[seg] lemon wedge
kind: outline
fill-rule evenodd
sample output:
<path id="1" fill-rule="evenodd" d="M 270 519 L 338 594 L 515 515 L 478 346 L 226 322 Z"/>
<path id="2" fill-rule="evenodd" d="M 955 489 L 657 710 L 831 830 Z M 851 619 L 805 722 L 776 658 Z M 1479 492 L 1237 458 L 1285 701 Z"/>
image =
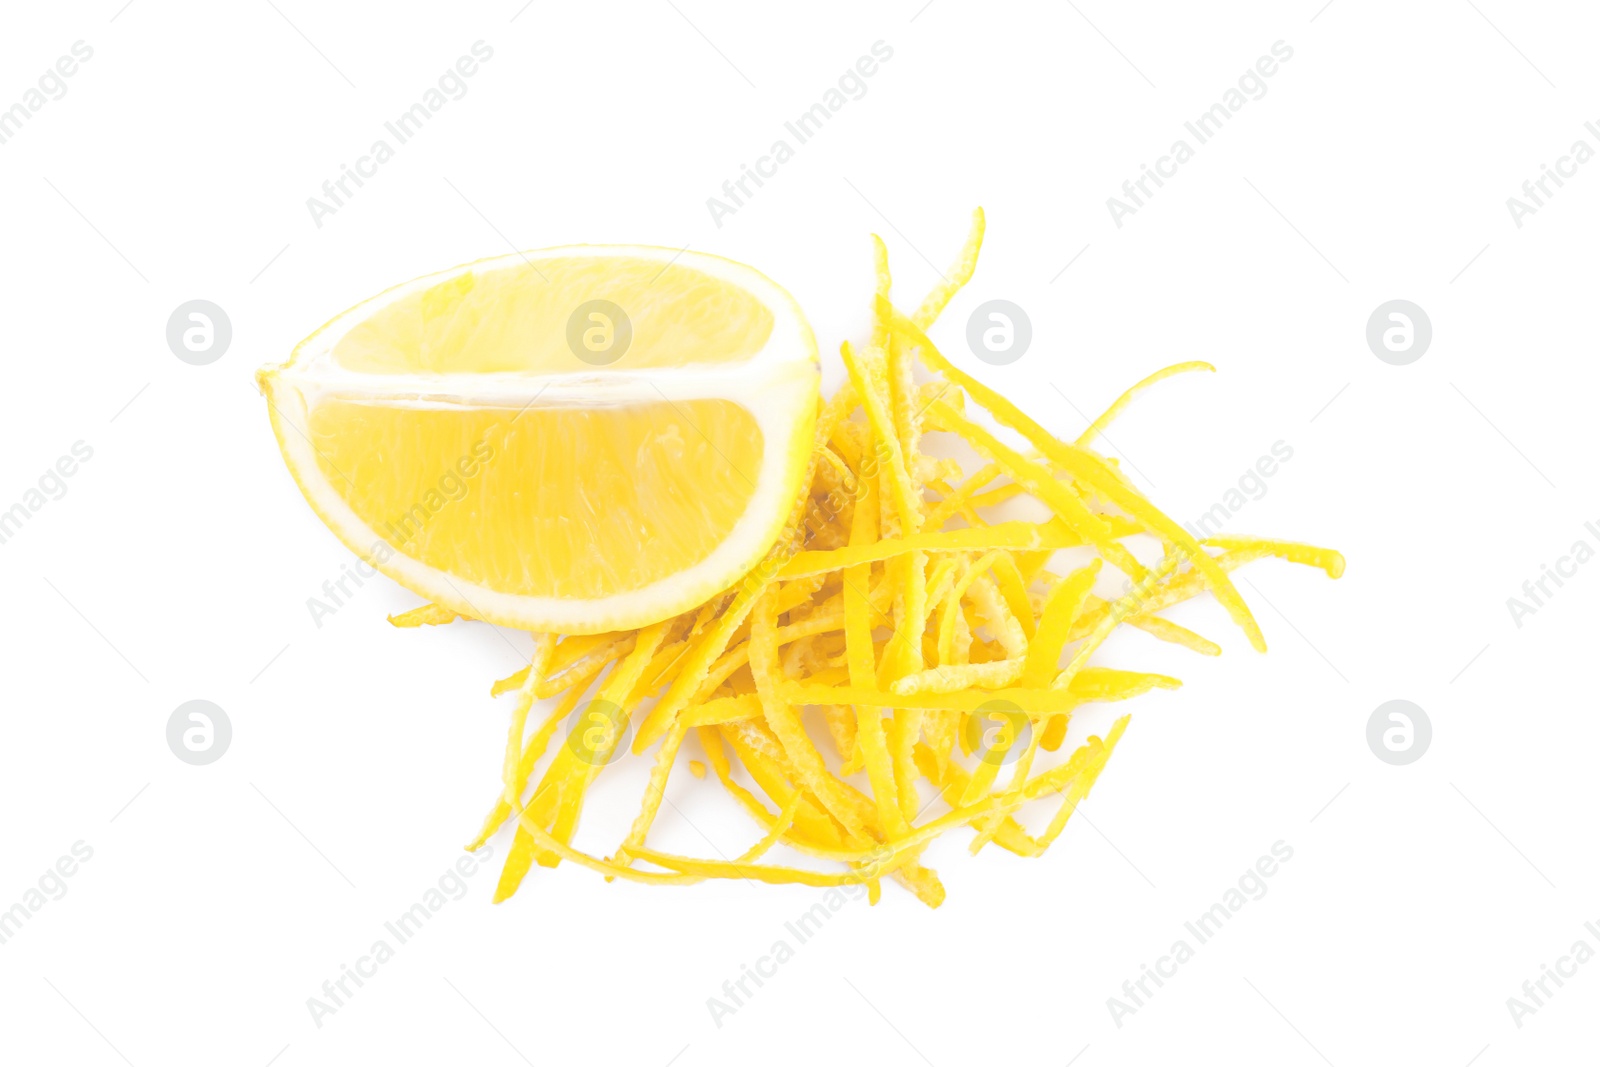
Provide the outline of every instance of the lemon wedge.
<path id="1" fill-rule="evenodd" d="M 486 259 L 400 285 L 341 314 L 298 345 L 287 363 L 257 373 L 288 471 L 320 518 L 358 556 L 409 589 L 458 614 L 531 631 L 585 634 L 641 627 L 690 609 L 733 584 L 769 552 L 802 488 L 818 409 L 818 363 L 814 337 L 794 299 L 755 269 L 720 257 L 651 246 L 572 246 Z"/>

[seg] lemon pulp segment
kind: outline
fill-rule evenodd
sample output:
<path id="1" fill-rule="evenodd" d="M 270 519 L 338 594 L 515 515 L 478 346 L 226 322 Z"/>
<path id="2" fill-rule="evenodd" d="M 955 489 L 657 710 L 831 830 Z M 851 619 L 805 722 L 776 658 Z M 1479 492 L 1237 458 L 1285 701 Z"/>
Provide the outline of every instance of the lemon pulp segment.
<path id="1" fill-rule="evenodd" d="M 392 546 L 428 566 L 517 596 L 588 599 L 644 588 L 704 558 L 728 536 L 748 507 L 763 454 L 762 430 L 749 412 L 733 402 L 718 398 L 612 407 L 494 408 L 413 408 L 338 399 L 320 403 L 311 413 L 310 436 L 328 482 L 351 478 L 346 499 L 356 514 Z"/>
<path id="2" fill-rule="evenodd" d="M 666 368 L 692 363 L 727 363 L 747 360 L 761 350 L 771 334 L 775 317 L 753 293 L 695 269 L 643 259 L 563 256 L 510 265 L 494 271 L 465 273 L 427 287 L 415 297 L 386 306 L 346 334 L 333 349 L 333 359 L 340 367 L 367 373 L 532 372 L 558 374 L 580 373 L 593 369 L 572 356 L 567 331 L 572 312 L 588 303 L 605 300 L 625 311 L 632 337 L 625 359 L 629 368 Z"/>

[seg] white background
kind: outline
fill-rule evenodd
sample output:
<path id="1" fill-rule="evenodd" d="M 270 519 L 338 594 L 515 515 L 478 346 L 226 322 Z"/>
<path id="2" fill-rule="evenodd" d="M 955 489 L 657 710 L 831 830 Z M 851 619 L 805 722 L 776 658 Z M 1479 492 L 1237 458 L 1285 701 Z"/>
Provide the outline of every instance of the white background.
<path id="1" fill-rule="evenodd" d="M 0 552 L 7 727 L 0 755 L 0 909 L 17 902 L 77 840 L 94 854 L 0 951 L 0 1060 L 89 1064 L 575 1063 L 980 1062 L 1002 1048 L 1040 1064 L 1568 1064 L 1593 1055 L 1600 964 L 1586 965 L 1518 1028 L 1505 1002 L 1600 920 L 1600 867 L 1593 848 L 1597 562 L 1516 627 L 1505 602 L 1600 520 L 1594 473 L 1594 247 L 1600 163 L 1585 168 L 1518 229 L 1505 202 L 1600 119 L 1594 14 L 1583 5 L 1349 0 L 1225 4 L 723 3 L 339 4 L 105 0 L 7 8 L 0 40 L 0 108 L 15 102 L 78 39 L 95 54 L 0 152 L 5 336 L 0 508 L 11 506 L 78 440 L 95 454 Z M 928 852 L 950 892 L 936 912 L 889 885 L 880 907 L 849 906 L 719 1028 L 705 1002 L 778 941 L 818 892 L 725 882 L 667 891 L 538 868 L 511 903 L 490 906 L 496 859 L 320 1029 L 305 1005 L 452 865 L 495 793 L 507 706 L 486 688 L 519 665 L 528 638 L 473 625 L 396 632 L 383 619 L 416 598 L 377 582 L 317 628 L 305 603 L 352 558 L 311 514 L 284 469 L 250 376 L 336 312 L 398 281 L 515 247 L 619 241 L 697 248 L 754 263 L 797 295 L 830 354 L 868 326 L 869 231 L 885 236 L 909 308 L 956 253 L 973 204 L 987 208 L 990 234 L 978 275 L 934 332 L 948 353 L 1065 435 L 1150 369 L 1183 359 L 1210 359 L 1220 372 L 1164 384 L 1111 433 L 1151 497 L 1179 519 L 1195 519 L 1280 439 L 1295 453 L 1229 528 L 1332 545 L 1349 558 L 1344 579 L 1268 561 L 1244 573 L 1272 651 L 1256 656 L 1210 598 L 1172 613 L 1226 646 L 1213 660 L 1120 634 L 1101 662 L 1179 674 L 1183 690 L 1148 695 L 1093 797 L 1045 859 L 967 853 L 960 834 Z M 427 127 L 319 229 L 304 204 L 481 38 L 495 54 Z M 1142 210 L 1115 227 L 1105 203 L 1281 39 L 1294 57 Z M 749 203 L 717 227 L 704 204 L 881 39 L 894 57 Z M 1280 839 L 1295 851 L 1255 900 L 1119 1028 L 1106 1003 Z M 717 787 L 681 775 L 653 840 L 672 850 L 735 854 L 756 834 Z M 1034 346 L 1009 367 L 979 365 L 962 342 L 971 309 L 999 296 L 1028 310 Z M 1433 322 L 1432 348 L 1409 367 L 1380 363 L 1363 336 L 1372 309 L 1395 297 L 1421 304 Z M 172 309 L 195 297 L 221 304 L 234 326 L 230 351 L 204 368 L 179 362 L 163 336 Z M 232 748 L 206 768 L 178 762 L 163 737 L 172 709 L 200 697 L 232 717 Z M 1395 697 L 1424 707 L 1435 734 L 1421 761 L 1394 768 L 1367 749 L 1367 717 Z M 640 775 L 621 765 L 605 776 L 579 840 L 605 852 L 632 816 Z"/>

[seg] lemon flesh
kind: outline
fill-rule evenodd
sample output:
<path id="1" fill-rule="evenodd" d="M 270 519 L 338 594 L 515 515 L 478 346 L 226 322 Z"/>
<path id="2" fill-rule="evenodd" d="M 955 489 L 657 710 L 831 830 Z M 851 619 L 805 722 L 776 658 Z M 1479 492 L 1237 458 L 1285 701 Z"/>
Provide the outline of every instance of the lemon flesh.
<path id="1" fill-rule="evenodd" d="M 475 373 L 518 372 L 573 374 L 592 369 L 570 349 L 568 329 L 571 312 L 593 301 L 607 301 L 625 310 L 633 337 L 624 358 L 629 368 L 669 368 L 691 363 L 737 363 L 756 357 L 771 334 L 774 317 L 758 295 L 687 266 L 628 256 L 597 261 L 595 257 L 557 256 L 530 262 L 517 261 L 495 271 L 461 273 L 423 289 L 415 298 L 392 302 L 352 328 L 332 349 L 338 366 L 365 373 Z"/>

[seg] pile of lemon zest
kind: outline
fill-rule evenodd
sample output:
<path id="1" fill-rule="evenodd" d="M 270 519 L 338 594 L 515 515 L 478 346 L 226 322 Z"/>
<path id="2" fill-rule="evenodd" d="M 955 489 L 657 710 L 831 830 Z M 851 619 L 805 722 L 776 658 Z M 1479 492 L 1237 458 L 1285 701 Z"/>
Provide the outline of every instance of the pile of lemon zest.
<path id="1" fill-rule="evenodd" d="M 535 860 L 548 867 L 569 859 L 605 876 L 659 884 L 690 884 L 711 877 L 835 887 L 862 883 L 875 904 L 887 876 L 933 908 L 944 901 L 945 887 L 919 857 L 932 840 L 959 826 L 973 827 L 972 853 L 992 843 L 1023 857 L 1043 854 L 1092 787 L 1126 728 L 1126 715 L 1050 769 L 1034 774 L 1037 753 L 1061 747 L 1074 711 L 1085 703 L 1120 701 L 1181 683 L 1164 674 L 1090 666 L 1097 649 L 1123 623 L 1206 655 L 1219 654 L 1216 644 L 1157 613 L 1210 590 L 1259 648 L 1259 629 L 1226 575 L 1250 561 L 1271 556 L 1341 575 L 1343 557 L 1315 546 L 1232 534 L 1197 539 L 1155 508 L 1111 460 L 1087 447 L 1140 391 L 1174 374 L 1212 368 L 1198 361 L 1164 368 L 1123 393 L 1074 443 L 1055 438 L 1002 396 L 949 364 L 924 331 L 974 271 L 985 226 L 980 209 L 956 264 L 910 317 L 892 307 L 887 249 L 874 237 L 875 286 L 870 344 L 841 348 L 849 380 L 820 409 L 801 491 L 769 555 L 738 583 L 683 614 L 640 630 L 580 636 L 536 635 L 531 666 L 495 684 L 495 694 L 515 690 L 500 795 L 471 848 L 477 848 L 514 815 L 517 829 L 494 899 L 513 893 Z M 722 786 L 762 829 L 762 841 L 738 859 L 679 856 L 648 847 L 647 838 L 691 729 Z M 588 789 L 610 761 L 630 721 L 637 721 L 636 754 L 659 741 L 636 817 L 612 857 L 603 859 L 571 846 Z M 559 745 L 531 798 L 521 801 L 553 738 L 603 674 L 598 700 L 615 706 L 598 742 Z M 928 428 L 957 434 L 984 460 L 969 478 L 957 461 L 921 453 L 924 418 Z M 1041 838 L 1029 837 L 1012 813 L 1053 792 L 1063 803 Z M 979 511 L 1026 495 L 1048 508 L 1048 520 L 989 522 Z M 756 862 L 778 843 L 845 869 L 823 872 Z M 1133 588 L 1111 602 L 1090 592 L 1104 562 L 1128 575 Z M 801 720 L 806 707 L 818 707 L 839 762 L 834 772 Z M 1030 447 L 1015 449 L 967 415 L 968 393 L 1000 426 L 1021 434 Z M 1164 549 L 1157 567 L 1143 565 L 1121 540 L 1152 533 Z M 1094 558 L 1064 577 L 1050 570 L 1052 555 L 1062 549 L 1088 550 Z M 563 699 L 530 739 L 522 741 L 533 702 L 560 693 Z M 930 779 L 947 810 L 925 822 L 916 779 Z M 409 626 L 451 621 L 452 613 L 427 605 L 391 620 Z M 997 743 L 986 717 L 996 704 L 1022 713 L 1003 717 Z M 941 379 L 917 386 L 910 372 L 916 357 Z M 707 764 L 687 758 L 691 776 L 703 780 Z M 991 742 L 974 750 L 973 732 L 985 730 Z M 765 799 L 735 779 L 736 764 Z M 864 770 L 860 789 L 845 779 Z"/>

